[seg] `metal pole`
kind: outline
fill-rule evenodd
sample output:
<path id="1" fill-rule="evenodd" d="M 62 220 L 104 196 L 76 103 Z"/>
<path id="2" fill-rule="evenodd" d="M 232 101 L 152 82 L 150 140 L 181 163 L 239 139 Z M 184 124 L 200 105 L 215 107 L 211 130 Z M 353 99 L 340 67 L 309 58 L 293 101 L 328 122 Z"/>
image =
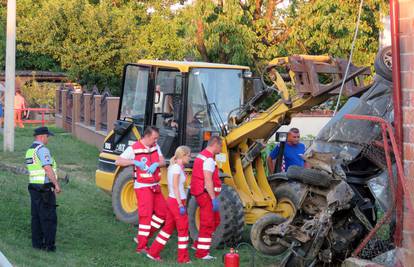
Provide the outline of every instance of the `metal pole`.
<path id="1" fill-rule="evenodd" d="M 14 151 L 14 106 L 15 84 L 15 69 L 16 35 L 16 0 L 8 0 L 7 5 L 7 26 L 6 59 L 5 82 L 6 86 L 5 95 L 5 110 L 4 133 L 4 151 Z"/>
<path id="2" fill-rule="evenodd" d="M 401 157 L 403 154 L 403 129 L 402 125 L 403 121 L 402 115 L 403 113 L 402 106 L 402 102 L 401 79 L 400 72 L 401 68 L 400 63 L 400 53 L 399 30 L 399 5 L 398 0 L 390 0 L 390 14 L 391 32 L 392 54 L 392 77 L 394 86 L 393 91 L 394 116 L 395 134 L 397 144 Z"/>

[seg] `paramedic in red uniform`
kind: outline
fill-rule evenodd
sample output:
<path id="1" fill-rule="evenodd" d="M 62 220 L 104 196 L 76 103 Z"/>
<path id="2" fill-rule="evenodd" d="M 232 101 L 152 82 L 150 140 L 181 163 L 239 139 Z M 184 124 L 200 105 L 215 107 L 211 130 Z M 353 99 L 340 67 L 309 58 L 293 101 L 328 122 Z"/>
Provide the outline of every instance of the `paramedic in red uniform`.
<path id="1" fill-rule="evenodd" d="M 159 130 L 154 127 L 147 127 L 144 132 L 143 137 L 125 150 L 114 163 L 119 166 L 124 166 L 135 165 L 134 174 L 135 178 L 134 187 L 138 204 L 138 211 L 139 221 L 137 237 L 138 244 L 136 250 L 137 253 L 144 253 L 148 250 L 147 243 L 150 236 L 159 229 L 164 222 L 166 214 L 166 203 L 161 191 L 159 183 L 160 179 L 160 167 L 165 165 L 165 162 L 157 142 L 159 135 Z"/>
<path id="2" fill-rule="evenodd" d="M 221 191 L 221 183 L 218 172 L 218 168 L 215 161 L 214 156 L 222 151 L 222 139 L 218 136 L 212 136 L 208 142 L 207 147 L 199 153 L 194 161 L 191 183 L 190 190 L 191 194 L 195 197 L 200 209 L 200 226 L 198 238 L 193 245 L 196 249 L 195 258 L 208 260 L 215 259 L 209 252 L 212 240 L 212 234 L 220 223 L 219 205 L 219 201 L 218 197 Z"/>

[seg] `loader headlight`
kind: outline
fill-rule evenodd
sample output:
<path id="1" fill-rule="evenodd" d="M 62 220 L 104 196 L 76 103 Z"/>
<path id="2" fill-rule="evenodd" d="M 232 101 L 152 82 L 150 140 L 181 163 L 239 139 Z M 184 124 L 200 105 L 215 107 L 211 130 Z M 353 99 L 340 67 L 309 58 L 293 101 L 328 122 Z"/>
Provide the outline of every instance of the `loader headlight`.
<path id="1" fill-rule="evenodd" d="M 288 132 L 277 132 L 276 135 L 276 142 L 286 142 L 288 138 Z"/>

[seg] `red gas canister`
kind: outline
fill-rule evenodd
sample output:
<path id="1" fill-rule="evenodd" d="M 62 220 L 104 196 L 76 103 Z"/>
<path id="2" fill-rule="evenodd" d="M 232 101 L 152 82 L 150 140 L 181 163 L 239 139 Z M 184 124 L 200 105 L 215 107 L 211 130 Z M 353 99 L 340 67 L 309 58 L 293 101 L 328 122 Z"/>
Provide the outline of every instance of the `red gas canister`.
<path id="1" fill-rule="evenodd" d="M 227 253 L 224 257 L 224 266 L 227 267 L 239 267 L 239 256 L 235 251 L 233 248 L 231 248 L 229 253 Z"/>

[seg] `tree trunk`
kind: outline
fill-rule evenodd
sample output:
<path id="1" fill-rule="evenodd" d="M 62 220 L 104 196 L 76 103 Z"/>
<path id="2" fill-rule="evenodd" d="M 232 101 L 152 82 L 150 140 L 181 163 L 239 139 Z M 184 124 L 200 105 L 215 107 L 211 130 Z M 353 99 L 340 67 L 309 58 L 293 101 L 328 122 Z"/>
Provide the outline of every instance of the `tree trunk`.
<path id="1" fill-rule="evenodd" d="M 208 62 L 210 61 L 208 57 L 207 50 L 205 46 L 204 39 L 204 28 L 203 23 L 201 17 L 197 19 L 197 28 L 196 37 L 197 49 L 199 52 L 203 60 L 204 61 Z"/>
<path id="2" fill-rule="evenodd" d="M 219 35 L 220 44 L 219 57 L 219 61 L 222 63 L 227 64 L 228 62 L 228 56 L 225 52 L 223 47 L 228 41 L 226 37 L 222 31 Z"/>
<path id="3" fill-rule="evenodd" d="M 271 24 L 273 18 L 274 12 L 275 9 L 277 4 L 281 2 L 280 0 L 268 0 L 267 6 L 266 9 L 265 19 L 268 24 Z"/>
<path id="4" fill-rule="evenodd" d="M 255 21 L 259 19 L 261 16 L 261 9 L 263 2 L 263 0 L 256 0 L 255 3 L 255 8 L 253 16 L 253 20 Z"/>

